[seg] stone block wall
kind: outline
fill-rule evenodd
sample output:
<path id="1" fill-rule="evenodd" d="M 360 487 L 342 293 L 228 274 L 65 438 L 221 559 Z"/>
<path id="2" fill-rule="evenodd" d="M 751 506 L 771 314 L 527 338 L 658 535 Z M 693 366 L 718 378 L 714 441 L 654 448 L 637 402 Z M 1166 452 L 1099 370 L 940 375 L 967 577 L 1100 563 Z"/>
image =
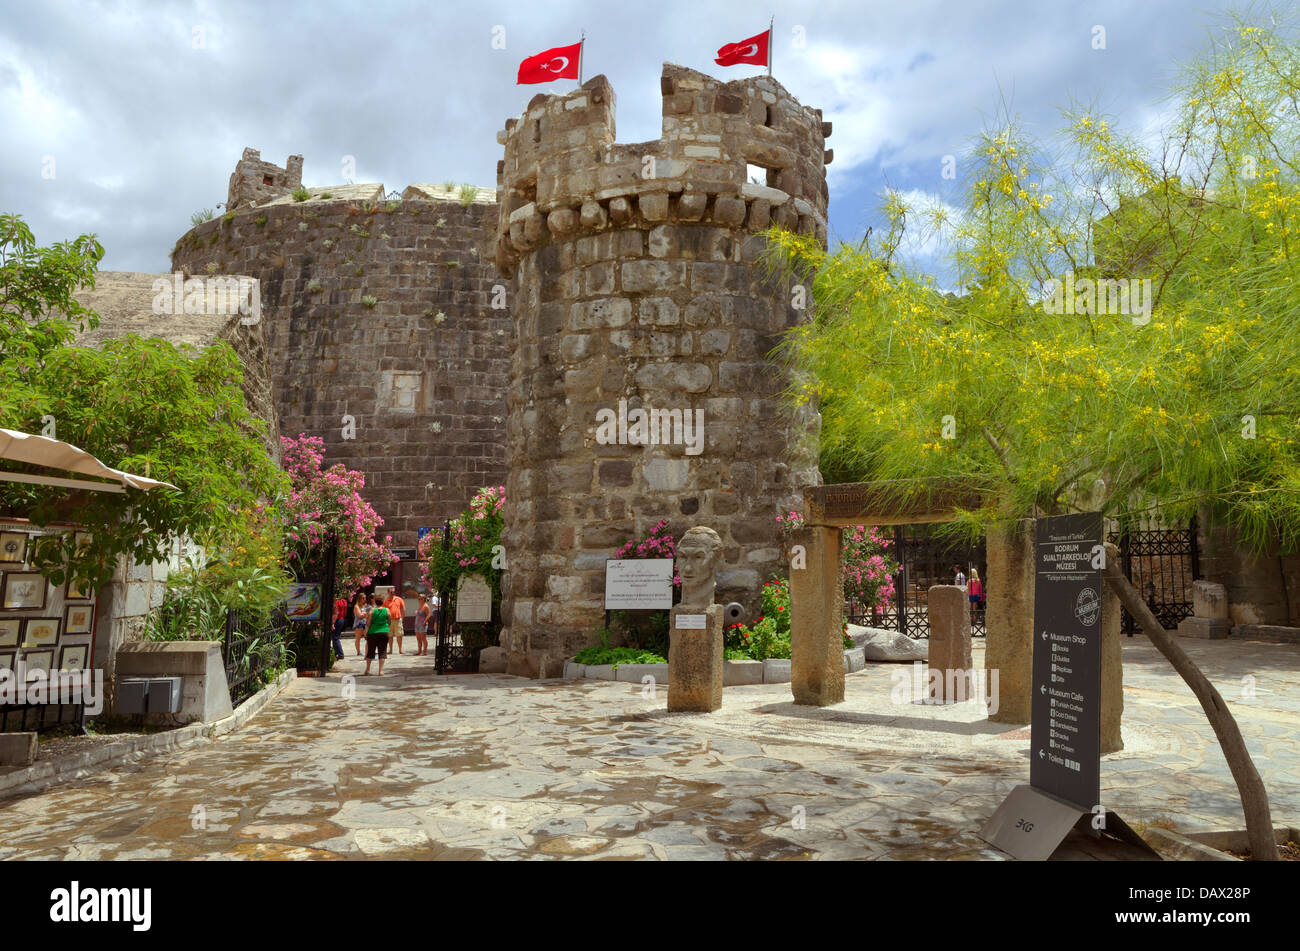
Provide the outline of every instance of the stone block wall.
<path id="1" fill-rule="evenodd" d="M 781 332 L 804 319 L 786 283 L 766 278 L 758 262 L 765 243 L 756 233 L 773 222 L 826 239 L 825 137 L 830 127 L 768 77 L 723 83 L 683 67 L 664 65 L 664 138 L 654 143 L 614 145 L 614 93 L 602 75 L 564 96 L 541 95 L 497 137 L 506 150 L 498 169 L 497 265 L 509 278 L 514 332 L 507 434 L 509 450 L 505 544 L 511 565 L 503 586 L 503 646 L 509 650 L 511 672 L 559 677 L 563 659 L 592 641 L 602 622 L 605 560 L 627 539 L 643 535 L 663 518 L 677 537 L 695 523 L 713 527 L 724 539 L 725 566 L 719 576 L 718 601 L 741 600 L 755 616 L 762 583 L 783 567 L 777 512 L 800 506 L 803 487 L 817 483 L 817 413 L 787 416 L 779 398 L 790 379 L 769 355 Z M 681 436 L 649 445 L 602 441 L 598 415 L 621 409 L 703 412 L 703 451 L 690 453 Z M 765 165 L 768 185 L 746 183 L 747 165 Z"/>
<path id="2" fill-rule="evenodd" d="M 1205 511 L 1197 517 L 1200 578 L 1223 584 L 1225 588 L 1229 618 L 1234 625 L 1274 625 L 1300 627 L 1300 554 L 1281 554 L 1275 545 L 1262 552 L 1255 552 L 1243 544 L 1235 530 L 1221 521 L 1216 523 Z"/>
<path id="3" fill-rule="evenodd" d="M 237 211 L 197 226 L 180 239 L 172 256 L 173 268 L 198 277 L 213 273 L 249 275 L 260 279 L 265 339 L 281 433 L 322 436 L 326 446 L 326 465 L 341 463 L 366 474 L 365 496 L 385 520 L 384 530 L 400 546 L 415 546 L 417 527 L 437 525 L 460 512 L 480 486 L 505 482 L 504 438 L 511 324 L 508 309 L 493 309 L 493 286 L 504 284 L 490 261 L 496 204 L 410 198 L 394 202 L 349 201 L 317 187 L 308 201 L 283 200 Z M 355 434 L 350 433 L 345 416 L 355 420 Z"/>

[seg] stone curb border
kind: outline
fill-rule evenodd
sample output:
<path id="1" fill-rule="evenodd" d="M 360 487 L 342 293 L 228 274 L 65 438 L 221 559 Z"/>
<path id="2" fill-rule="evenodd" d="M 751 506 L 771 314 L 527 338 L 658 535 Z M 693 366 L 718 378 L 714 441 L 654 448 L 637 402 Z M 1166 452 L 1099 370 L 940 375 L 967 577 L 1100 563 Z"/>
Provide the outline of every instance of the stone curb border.
<path id="1" fill-rule="evenodd" d="M 298 675 L 294 668 L 281 674 L 278 679 L 242 703 L 231 715 L 211 723 L 194 723 L 163 733 L 139 736 L 106 744 L 58 761 L 35 763 L 28 767 L 0 777 L 0 799 L 42 792 L 50 786 L 91 776 L 99 770 L 93 768 L 110 761 L 115 765 L 122 765 L 151 754 L 176 751 L 195 745 L 204 739 L 212 740 L 238 730 L 280 694 Z"/>
<path id="2" fill-rule="evenodd" d="M 582 665 L 569 659 L 564 662 L 563 680 L 591 679 L 635 683 L 641 683 L 644 676 L 650 676 L 660 685 L 668 683 L 668 664 L 619 664 L 615 670 L 613 665 Z M 787 659 L 769 659 L 764 661 L 750 660 L 724 660 L 724 686 L 791 683 L 791 661 Z M 844 673 L 860 672 L 866 667 L 865 650 L 859 647 L 843 651 Z"/>

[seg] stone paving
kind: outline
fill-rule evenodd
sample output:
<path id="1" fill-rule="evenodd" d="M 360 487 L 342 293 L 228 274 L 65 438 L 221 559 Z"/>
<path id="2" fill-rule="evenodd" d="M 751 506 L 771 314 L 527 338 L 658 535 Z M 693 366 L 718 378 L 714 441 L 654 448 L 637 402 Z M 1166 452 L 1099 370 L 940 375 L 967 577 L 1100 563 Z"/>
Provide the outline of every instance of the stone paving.
<path id="1" fill-rule="evenodd" d="M 662 685 L 651 699 L 640 685 L 599 681 L 533 681 L 501 675 L 435 676 L 430 658 L 396 657 L 382 678 L 356 677 L 354 698 L 343 696 L 362 663 L 347 658 L 325 679 L 300 679 L 237 734 L 28 798 L 0 801 L 0 859 L 328 859 L 351 858 L 445 859 L 574 857 L 602 859 L 1005 859 L 975 834 L 1010 789 L 1028 777 L 1028 730 L 985 720 L 978 701 L 944 707 L 894 700 L 895 676 L 911 676 L 907 665 L 873 665 L 848 677 L 846 702 L 826 709 L 793 706 L 788 685 L 728 687 L 715 714 L 667 714 Z M 1143 638 L 1125 641 L 1125 751 L 1104 758 L 1102 801 L 1132 823 L 1170 817 L 1182 831 L 1243 826 L 1231 777 L 1194 697 Z M 1263 643 L 1181 641 L 1232 705 L 1269 790 L 1276 823 L 1300 823 L 1300 646 Z M 1254 677 L 1255 697 L 1241 697 L 1246 677 Z"/>

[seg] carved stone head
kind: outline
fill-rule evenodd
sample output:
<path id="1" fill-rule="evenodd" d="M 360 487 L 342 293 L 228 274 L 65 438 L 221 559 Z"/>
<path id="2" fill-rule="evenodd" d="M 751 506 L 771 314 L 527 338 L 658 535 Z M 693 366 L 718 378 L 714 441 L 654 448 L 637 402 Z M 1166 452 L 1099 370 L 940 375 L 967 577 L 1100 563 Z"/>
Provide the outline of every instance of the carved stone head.
<path id="1" fill-rule="evenodd" d="M 681 607 L 703 610 L 713 603 L 716 584 L 716 576 L 722 553 L 722 540 L 715 530 L 702 526 L 696 526 L 686 532 L 676 546 L 676 566 L 682 582 Z"/>

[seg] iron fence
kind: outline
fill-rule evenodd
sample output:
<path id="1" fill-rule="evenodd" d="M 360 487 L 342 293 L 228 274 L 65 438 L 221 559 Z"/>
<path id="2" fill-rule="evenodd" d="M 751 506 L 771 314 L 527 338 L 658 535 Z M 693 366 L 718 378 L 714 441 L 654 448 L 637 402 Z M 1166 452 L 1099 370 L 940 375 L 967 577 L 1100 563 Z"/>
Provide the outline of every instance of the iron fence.
<path id="1" fill-rule="evenodd" d="M 959 565 L 969 579 L 972 569 L 979 570 L 981 579 L 986 578 L 986 541 L 982 538 L 974 544 L 940 536 L 932 525 L 894 526 L 891 553 L 900 566 L 894 576 L 895 595 L 884 605 L 873 607 L 870 611 L 850 601 L 846 604 L 845 615 L 849 623 L 899 631 L 915 639 L 929 637 L 928 590 L 932 585 L 954 584 L 953 565 Z M 972 609 L 972 637 L 986 636 L 986 614 L 987 598 L 987 593 Z"/>
<path id="2" fill-rule="evenodd" d="M 228 610 L 222 652 L 232 704 L 237 706 L 261 688 L 267 671 L 280 667 L 284 662 L 285 640 L 289 624 L 282 610 L 276 612 L 268 625 L 259 624 L 238 611 Z"/>
<path id="3" fill-rule="evenodd" d="M 1106 537 L 1119 549 L 1123 572 L 1167 631 L 1175 629 L 1180 621 L 1193 613 L 1193 582 L 1199 575 L 1199 554 L 1197 544 L 1197 523 L 1194 517 L 1185 525 L 1171 524 L 1157 515 L 1149 514 L 1121 516 Z M 1122 623 L 1123 633 L 1132 637 L 1137 629 L 1136 620 L 1124 609 Z"/>

